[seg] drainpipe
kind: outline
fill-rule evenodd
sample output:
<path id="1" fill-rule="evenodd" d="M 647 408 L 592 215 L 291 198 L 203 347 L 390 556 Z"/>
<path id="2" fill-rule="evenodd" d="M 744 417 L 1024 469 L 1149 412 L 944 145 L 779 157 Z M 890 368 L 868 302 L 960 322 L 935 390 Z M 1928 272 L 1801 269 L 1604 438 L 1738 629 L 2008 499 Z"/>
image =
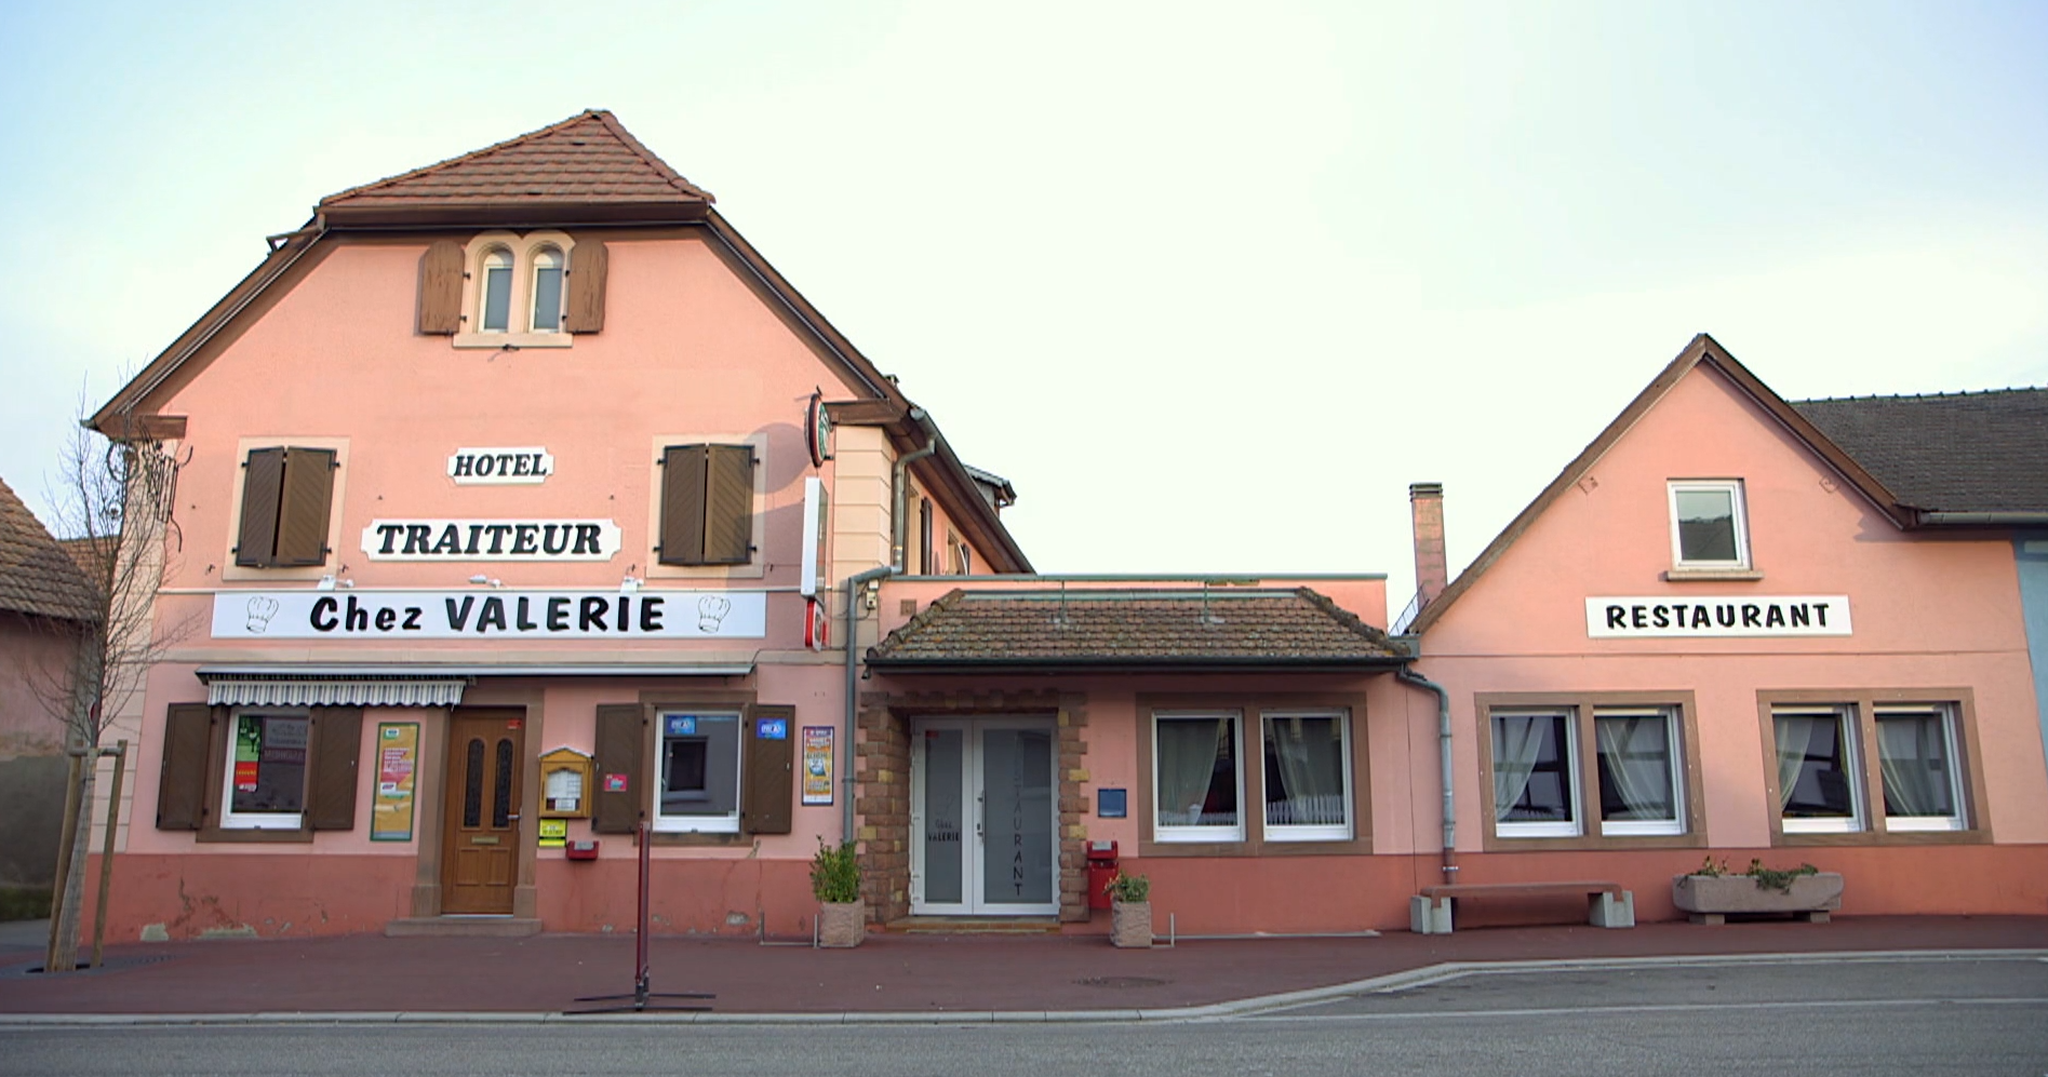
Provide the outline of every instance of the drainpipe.
<path id="1" fill-rule="evenodd" d="M 857 641 L 858 610 L 863 591 L 869 583 L 894 574 L 896 570 L 893 566 L 883 565 L 859 573 L 847 579 L 842 586 L 847 598 L 844 626 L 845 688 L 845 706 L 842 736 L 844 762 L 841 781 L 843 786 L 843 841 L 855 841 L 854 773 L 857 708 L 857 685 L 859 664 Z"/>
<path id="2" fill-rule="evenodd" d="M 1445 884 L 1454 883 L 1459 869 L 1455 861 L 1455 805 L 1453 789 L 1452 731 L 1449 696 L 1446 688 L 1404 666 L 1396 670 L 1396 676 L 1403 683 L 1435 693 L 1438 704 L 1442 798 L 1442 821 L 1443 825 L 1441 870 Z"/>
<path id="3" fill-rule="evenodd" d="M 923 408 L 912 406 L 908 416 L 923 432 L 927 439 L 925 447 L 900 456 L 895 463 L 893 497 L 891 561 L 898 573 L 907 570 L 907 478 L 909 465 L 936 452 L 939 442 L 938 434 L 927 412 Z M 921 570 L 929 572 L 929 566 L 921 566 Z"/>

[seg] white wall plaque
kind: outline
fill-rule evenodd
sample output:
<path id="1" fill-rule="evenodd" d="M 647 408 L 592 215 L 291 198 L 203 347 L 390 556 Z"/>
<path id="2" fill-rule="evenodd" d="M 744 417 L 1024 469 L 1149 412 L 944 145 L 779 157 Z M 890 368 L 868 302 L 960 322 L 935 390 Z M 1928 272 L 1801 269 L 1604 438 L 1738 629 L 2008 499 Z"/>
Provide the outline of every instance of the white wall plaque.
<path id="1" fill-rule="evenodd" d="M 415 519 L 411 520 L 374 520 L 362 531 L 362 550 L 373 561 L 607 561 L 621 549 L 621 531 L 613 521 L 596 519 L 485 519 L 479 520 Z"/>
<path id="2" fill-rule="evenodd" d="M 459 448 L 448 458 L 447 473 L 457 484 L 540 484 L 554 471 L 554 457 L 543 447 L 499 447 L 495 448 Z"/>
<path id="3" fill-rule="evenodd" d="M 1851 636 L 1850 602 L 1847 595 L 1791 596 L 1666 596 L 1590 597 L 1586 599 L 1587 632 L 1590 638 L 1667 637 L 1822 636 Z"/>
<path id="4" fill-rule="evenodd" d="M 760 591 L 651 591 L 623 594 L 618 591 L 471 589 L 456 591 L 226 591 L 215 593 L 210 634 L 221 639 L 367 639 L 382 640 L 478 638 L 628 640 L 633 639 L 764 638 L 766 594 Z"/>

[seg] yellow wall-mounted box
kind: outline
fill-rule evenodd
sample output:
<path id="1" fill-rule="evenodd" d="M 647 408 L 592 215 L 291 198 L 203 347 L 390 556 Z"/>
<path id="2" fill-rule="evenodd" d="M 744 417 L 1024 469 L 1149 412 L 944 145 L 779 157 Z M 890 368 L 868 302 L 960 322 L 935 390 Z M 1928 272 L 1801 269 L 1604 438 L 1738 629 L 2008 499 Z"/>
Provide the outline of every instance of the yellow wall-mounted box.
<path id="1" fill-rule="evenodd" d="M 540 818 L 588 818 L 590 814 L 590 795 L 592 791 L 593 760 L 591 756 L 565 746 L 542 754 L 539 759 L 542 790 Z"/>

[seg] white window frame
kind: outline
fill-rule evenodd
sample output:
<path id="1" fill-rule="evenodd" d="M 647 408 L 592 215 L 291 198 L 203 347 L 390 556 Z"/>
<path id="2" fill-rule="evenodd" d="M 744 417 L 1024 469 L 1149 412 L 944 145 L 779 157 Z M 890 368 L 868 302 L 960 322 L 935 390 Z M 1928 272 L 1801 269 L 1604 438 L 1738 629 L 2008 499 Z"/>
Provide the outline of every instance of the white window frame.
<path id="1" fill-rule="evenodd" d="M 1967 829 L 1966 805 L 1957 731 L 1958 720 L 1957 707 L 1948 703 L 1891 703 L 1873 705 L 1873 732 L 1878 734 L 1878 743 L 1872 748 L 1872 758 L 1879 769 L 1878 778 L 1882 789 L 1882 720 L 1887 715 L 1935 716 L 1940 720 L 1943 734 L 1950 802 L 1955 810 L 1950 815 L 1933 816 L 1893 815 L 1880 804 L 1886 831 L 1894 833 L 1959 831 Z"/>
<path id="2" fill-rule="evenodd" d="M 528 261 L 528 302 L 526 308 L 526 324 L 529 331 L 535 333 L 561 333 L 566 314 L 568 283 L 568 260 L 565 250 L 550 242 L 541 242 L 532 248 Z M 552 325 L 544 327 L 540 324 L 539 293 L 539 280 L 544 258 L 554 258 L 559 275 L 557 289 L 557 308 Z"/>
<path id="3" fill-rule="evenodd" d="M 738 833 L 744 800 L 744 741 L 747 731 L 745 714 L 738 708 L 704 707 L 674 707 L 657 710 L 655 722 L 655 754 L 652 793 L 654 799 L 650 830 L 659 833 Z M 667 776 L 668 719 L 673 717 L 732 719 L 735 730 L 731 763 L 733 774 L 733 807 L 730 813 L 717 815 L 696 814 L 682 815 L 664 814 L 663 807 Z M 707 774 L 719 761 L 706 757 Z"/>
<path id="4" fill-rule="evenodd" d="M 1496 719 L 1503 717 L 1543 717 L 1561 719 L 1565 733 L 1565 741 L 1561 748 L 1565 772 L 1571 786 L 1564 801 L 1572 817 L 1561 821 L 1508 821 L 1499 818 L 1500 805 L 1495 803 L 1492 823 L 1496 837 L 1504 839 L 1527 838 L 1575 838 L 1584 835 L 1584 782 L 1579 753 L 1577 708 L 1570 706 L 1554 707 L 1495 707 L 1488 711 L 1486 735 L 1492 745 Z M 1500 765 L 1497 752 L 1491 756 L 1494 769 Z M 1494 780 L 1490 771 L 1484 778 L 1490 783 Z"/>
<path id="5" fill-rule="evenodd" d="M 229 715 L 220 793 L 219 829 L 269 829 L 302 830 L 311 774 L 311 712 L 302 708 L 250 707 L 234 709 Z M 261 719 L 274 717 L 306 719 L 308 732 L 307 759 L 301 764 L 302 772 L 299 812 L 239 812 L 233 809 L 235 789 L 235 756 L 241 722 L 244 717 Z"/>
<path id="6" fill-rule="evenodd" d="M 1344 708 L 1322 708 L 1318 709 L 1289 709 L 1260 711 L 1260 773 L 1265 774 L 1266 728 L 1269 721 L 1297 718 L 1334 719 L 1339 733 L 1338 743 L 1341 771 L 1341 792 L 1344 820 L 1341 825 L 1272 824 L 1266 817 L 1267 804 L 1262 796 L 1259 806 L 1265 839 L 1276 842 L 1350 841 L 1354 834 L 1352 747 L 1349 710 Z"/>
<path id="7" fill-rule="evenodd" d="M 569 301 L 569 276 L 574 266 L 574 239 L 566 233 L 551 229 L 521 234 L 505 231 L 486 232 L 473 237 L 464 248 L 464 273 L 461 329 L 451 338 L 454 348 L 534 348 L 571 347 L 575 336 L 562 328 Z M 537 260 L 543 251 L 551 251 L 562 260 L 562 313 L 554 327 L 536 327 L 533 323 Z M 505 329 L 483 330 L 486 276 L 484 262 L 491 252 L 505 250 L 512 259 L 511 284 Z"/>
<path id="8" fill-rule="evenodd" d="M 1250 809 L 1245 797 L 1245 713 L 1235 709 L 1177 709 L 1152 711 L 1149 733 L 1151 738 L 1152 802 L 1148 809 L 1152 815 L 1154 841 L 1160 843 L 1198 843 L 1241 842 L 1245 839 L 1247 815 Z M 1157 734 L 1160 721 L 1232 719 L 1232 761 L 1235 773 L 1237 813 L 1235 826 L 1199 825 L 1164 825 L 1159 822 L 1159 745 Z"/>
<path id="9" fill-rule="evenodd" d="M 1852 703 L 1829 704 L 1780 703 L 1772 705 L 1773 733 L 1773 762 L 1776 766 L 1775 723 L 1780 716 L 1811 718 L 1830 716 L 1836 720 L 1843 761 L 1842 768 L 1849 778 L 1848 787 L 1851 811 L 1848 817 L 1797 818 L 1786 817 L 1782 806 L 1775 806 L 1781 832 L 1785 834 L 1840 834 L 1861 833 L 1868 829 L 1869 807 L 1866 803 L 1865 779 L 1866 771 L 1860 745 L 1858 707 Z"/>
<path id="10" fill-rule="evenodd" d="M 1739 479 L 1713 480 L 1701 479 L 1667 481 L 1667 509 L 1671 543 L 1672 565 L 1676 568 L 1690 570 L 1746 571 L 1753 567 L 1746 520 L 1746 501 L 1743 481 Z M 1684 557 L 1677 501 L 1681 492 L 1720 492 L 1729 495 L 1736 553 L 1735 560 L 1689 560 Z"/>
<path id="11" fill-rule="evenodd" d="M 1597 815 L 1601 835 L 1609 837 L 1684 835 L 1687 831 L 1686 794 L 1683 762 L 1679 755 L 1683 750 L 1683 733 L 1677 707 L 1661 705 L 1639 706 L 1595 706 L 1592 713 L 1595 742 L 1593 746 L 1594 786 L 1585 791 L 1593 814 Z M 1667 756 L 1666 765 L 1673 815 L 1671 820 L 1606 820 L 1599 790 L 1599 723 L 1602 718 L 1661 718 L 1665 724 Z"/>

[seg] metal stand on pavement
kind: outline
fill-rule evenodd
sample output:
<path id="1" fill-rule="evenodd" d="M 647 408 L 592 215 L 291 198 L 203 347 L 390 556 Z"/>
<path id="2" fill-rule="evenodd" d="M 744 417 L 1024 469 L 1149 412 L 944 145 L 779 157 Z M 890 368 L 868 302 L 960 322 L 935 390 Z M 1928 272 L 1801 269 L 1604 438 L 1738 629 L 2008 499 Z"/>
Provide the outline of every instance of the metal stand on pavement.
<path id="1" fill-rule="evenodd" d="M 635 951 L 636 959 L 634 989 L 631 994 L 577 997 L 576 1002 L 619 1002 L 623 1005 L 597 1007 L 581 1010 L 564 1010 L 567 1015 L 639 1012 L 708 1012 L 712 1007 L 704 1005 L 684 1005 L 650 1002 L 654 999 L 714 999 L 717 995 L 710 993 L 659 993 L 650 991 L 650 962 L 649 951 L 650 929 L 650 853 L 649 828 L 643 820 L 636 831 L 639 848 L 638 879 L 638 916 Z"/>

